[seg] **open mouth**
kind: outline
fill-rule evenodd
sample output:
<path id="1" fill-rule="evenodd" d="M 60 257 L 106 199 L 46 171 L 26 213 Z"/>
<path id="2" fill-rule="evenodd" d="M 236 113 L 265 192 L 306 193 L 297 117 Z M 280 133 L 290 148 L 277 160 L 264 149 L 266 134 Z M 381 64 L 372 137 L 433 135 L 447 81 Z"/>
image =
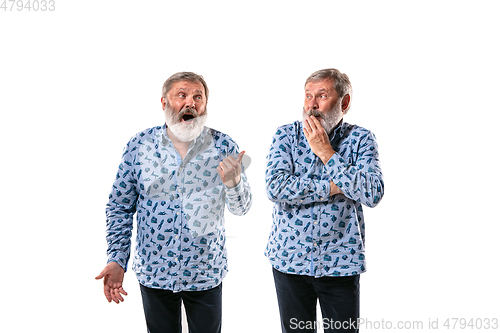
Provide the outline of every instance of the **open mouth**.
<path id="1" fill-rule="evenodd" d="M 182 116 L 182 120 L 187 122 L 190 121 L 195 118 L 192 114 L 187 113 Z"/>

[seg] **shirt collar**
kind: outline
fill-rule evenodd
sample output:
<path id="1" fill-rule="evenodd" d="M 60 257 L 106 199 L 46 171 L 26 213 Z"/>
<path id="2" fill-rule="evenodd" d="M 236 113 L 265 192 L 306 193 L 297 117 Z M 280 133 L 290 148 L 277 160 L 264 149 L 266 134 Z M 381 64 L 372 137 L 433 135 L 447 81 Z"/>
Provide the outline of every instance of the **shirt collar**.
<path id="1" fill-rule="evenodd" d="M 342 118 L 339 123 L 332 132 L 329 138 L 331 142 L 336 138 L 338 137 L 342 137 L 343 136 L 344 128 L 344 123 Z"/>

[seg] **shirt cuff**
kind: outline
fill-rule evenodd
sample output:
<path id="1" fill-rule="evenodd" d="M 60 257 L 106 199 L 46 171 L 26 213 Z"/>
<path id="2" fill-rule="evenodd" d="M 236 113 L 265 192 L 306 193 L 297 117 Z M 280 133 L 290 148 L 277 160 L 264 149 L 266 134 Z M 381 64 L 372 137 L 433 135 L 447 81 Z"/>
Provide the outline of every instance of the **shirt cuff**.
<path id="1" fill-rule="evenodd" d="M 239 196 L 240 194 L 244 192 L 243 184 L 243 180 L 241 177 L 239 184 L 234 187 L 230 188 L 224 185 L 226 187 L 227 195 L 234 197 L 235 196 Z"/>
<path id="2" fill-rule="evenodd" d="M 122 258 L 121 259 L 115 258 L 110 258 L 109 260 L 108 258 L 107 264 L 112 263 L 110 262 L 115 262 L 121 266 L 124 270 L 124 272 L 127 272 L 127 260 L 126 260 Z"/>
<path id="3" fill-rule="evenodd" d="M 319 185 L 319 189 L 320 189 L 317 193 L 317 197 L 315 201 L 324 202 L 324 201 L 328 201 L 330 196 L 330 182 L 327 180 L 321 180 Z"/>

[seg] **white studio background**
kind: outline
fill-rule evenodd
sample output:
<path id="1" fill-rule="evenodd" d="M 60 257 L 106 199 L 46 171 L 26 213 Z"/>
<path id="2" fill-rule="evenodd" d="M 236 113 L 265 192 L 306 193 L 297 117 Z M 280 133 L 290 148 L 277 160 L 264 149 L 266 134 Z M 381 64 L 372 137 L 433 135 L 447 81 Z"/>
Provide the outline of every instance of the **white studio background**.
<path id="1" fill-rule="evenodd" d="M 131 270 L 125 276 L 126 301 L 119 305 L 107 303 L 102 293 L 102 282 L 93 279 L 105 267 L 105 204 L 125 145 L 133 134 L 164 122 L 160 102 L 161 85 L 168 76 L 179 71 L 194 71 L 204 76 L 210 89 L 208 125 L 229 134 L 253 160 L 247 174 L 255 198 L 252 209 L 244 218 L 226 214 L 230 271 L 224 282 L 223 332 L 279 332 L 279 316 L 270 266 L 263 254 L 271 224 L 271 203 L 267 200 L 264 184 L 265 157 L 276 127 L 300 119 L 303 100 L 303 84 L 308 75 L 319 69 L 334 67 L 348 74 L 354 87 L 352 108 L 344 120 L 370 129 L 377 135 L 385 181 L 385 197 L 376 209 L 366 209 L 368 272 L 361 277 L 361 317 L 374 321 L 424 321 L 451 318 L 493 318 L 500 313 L 498 277 L 499 187 L 497 147 L 499 64 L 497 5 L 495 1 L 232 1 L 55 1 L 55 11 L 9 10 L 0 9 L 0 79 L 2 207 L 1 278 L 2 309 L 0 323 L 1 332 L 29 332 L 41 330 L 55 332 L 145 332 L 139 286 Z"/>

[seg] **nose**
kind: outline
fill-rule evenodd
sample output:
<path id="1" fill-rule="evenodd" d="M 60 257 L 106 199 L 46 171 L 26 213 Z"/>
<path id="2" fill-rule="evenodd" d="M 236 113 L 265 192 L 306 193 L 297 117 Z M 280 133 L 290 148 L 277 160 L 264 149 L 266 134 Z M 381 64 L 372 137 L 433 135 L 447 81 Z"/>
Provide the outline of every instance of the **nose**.
<path id="1" fill-rule="evenodd" d="M 311 109 L 315 110 L 319 107 L 315 97 L 311 98 L 306 104 L 307 104 L 307 108 L 308 110 Z"/>
<path id="2" fill-rule="evenodd" d="M 184 107 L 194 109 L 195 107 L 195 102 L 193 98 L 188 98 L 186 101 L 186 106 Z"/>

